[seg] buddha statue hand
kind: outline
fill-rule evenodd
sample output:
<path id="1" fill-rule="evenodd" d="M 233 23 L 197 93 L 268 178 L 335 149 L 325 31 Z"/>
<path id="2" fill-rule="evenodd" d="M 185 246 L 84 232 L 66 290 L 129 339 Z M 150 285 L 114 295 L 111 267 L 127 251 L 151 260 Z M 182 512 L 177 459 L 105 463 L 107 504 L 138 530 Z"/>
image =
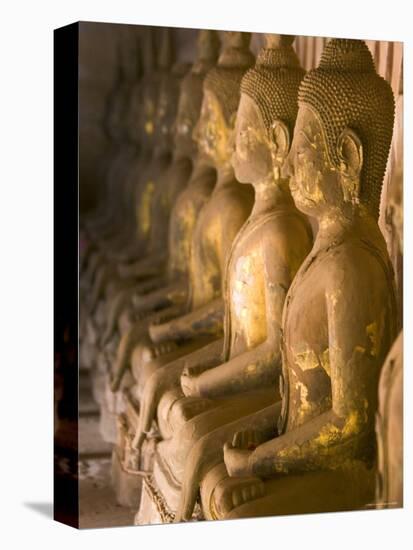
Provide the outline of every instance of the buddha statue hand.
<path id="1" fill-rule="evenodd" d="M 165 355 L 177 349 L 177 343 L 170 341 L 146 347 L 143 354 L 143 359 L 146 363 Z"/>
<path id="2" fill-rule="evenodd" d="M 116 330 L 117 322 L 124 309 L 126 308 L 128 303 L 132 300 L 135 292 L 133 287 L 128 287 L 123 289 L 115 295 L 115 297 L 110 300 L 109 304 L 105 330 L 102 339 L 102 345 L 106 345 L 110 340 L 115 330 Z"/>
<path id="3" fill-rule="evenodd" d="M 251 472 L 250 458 L 253 452 L 263 439 L 260 433 L 256 430 L 250 430 L 240 431 L 235 433 L 233 438 L 232 443 L 228 442 L 224 445 L 224 459 L 229 475 L 233 477 L 238 476 L 242 477 L 251 475 L 252 471 Z"/>
<path id="4" fill-rule="evenodd" d="M 170 320 L 170 316 L 168 314 L 160 313 L 154 317 L 151 323 L 150 327 L 158 327 L 164 323 Z"/>
<path id="5" fill-rule="evenodd" d="M 167 317 L 169 316 L 164 316 L 161 314 L 155 318 L 149 326 L 148 329 L 151 338 L 153 342 L 159 343 L 166 340 L 170 337 L 170 327 L 168 321 L 171 319 Z"/>
<path id="6" fill-rule="evenodd" d="M 149 332 L 152 336 L 153 327 L 162 327 L 163 324 L 168 322 L 178 316 L 183 314 L 184 307 L 180 303 L 169 308 L 164 311 L 162 311 L 155 315 L 151 318 L 151 322 L 149 326 Z"/>

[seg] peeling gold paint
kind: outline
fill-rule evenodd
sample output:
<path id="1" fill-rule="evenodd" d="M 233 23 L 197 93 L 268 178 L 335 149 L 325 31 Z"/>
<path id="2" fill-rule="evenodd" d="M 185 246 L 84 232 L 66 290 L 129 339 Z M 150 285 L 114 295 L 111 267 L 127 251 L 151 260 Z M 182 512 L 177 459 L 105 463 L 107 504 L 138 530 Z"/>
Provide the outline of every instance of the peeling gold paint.
<path id="1" fill-rule="evenodd" d="M 320 366 L 320 363 L 317 356 L 313 350 L 308 350 L 303 352 L 297 353 L 295 357 L 295 361 L 298 367 L 303 371 L 311 370 Z"/>
<path id="2" fill-rule="evenodd" d="M 248 239 L 240 248 L 244 253 L 234 260 L 233 266 L 230 275 L 231 320 L 233 328 L 233 334 L 239 333 L 249 350 L 265 340 L 267 334 L 266 317 L 265 312 L 266 308 L 265 297 L 265 282 L 262 267 L 263 263 L 260 245 L 254 242 L 253 249 L 249 251 Z"/>
<path id="3" fill-rule="evenodd" d="M 369 324 L 366 328 L 366 332 L 371 343 L 371 348 L 370 352 L 373 357 L 374 355 L 374 357 L 378 355 L 378 348 L 379 344 L 378 337 L 378 328 L 377 321 L 372 322 L 374 323 Z"/>
<path id="4" fill-rule="evenodd" d="M 354 435 L 360 432 L 362 424 L 362 420 L 358 411 L 352 411 L 348 416 L 345 424 L 342 431 L 344 437 Z"/>
<path id="5" fill-rule="evenodd" d="M 155 189 L 155 185 L 153 181 L 148 181 L 145 186 L 143 193 L 142 193 L 140 202 L 137 207 L 137 219 L 138 227 L 142 235 L 147 236 L 149 232 L 151 224 L 151 213 L 152 199 Z"/>
<path id="6" fill-rule="evenodd" d="M 328 447 L 339 440 L 342 436 L 342 431 L 336 426 L 330 423 L 325 426 L 321 430 L 318 437 L 315 439 L 315 443 L 325 447 Z"/>
<path id="7" fill-rule="evenodd" d="M 301 382 L 298 379 L 295 384 L 296 389 L 300 392 L 300 406 L 298 411 L 298 421 L 300 424 L 306 419 L 308 414 L 310 413 L 312 408 L 311 404 L 308 400 L 308 388 Z"/>
<path id="8" fill-rule="evenodd" d="M 321 357 L 321 363 L 328 376 L 331 378 L 331 373 L 330 356 L 330 352 L 329 348 L 326 348 L 322 354 Z"/>
<path id="9" fill-rule="evenodd" d="M 144 126 L 145 132 L 148 135 L 152 135 L 154 132 L 154 124 L 152 120 L 147 120 L 149 121 L 146 121 Z"/>

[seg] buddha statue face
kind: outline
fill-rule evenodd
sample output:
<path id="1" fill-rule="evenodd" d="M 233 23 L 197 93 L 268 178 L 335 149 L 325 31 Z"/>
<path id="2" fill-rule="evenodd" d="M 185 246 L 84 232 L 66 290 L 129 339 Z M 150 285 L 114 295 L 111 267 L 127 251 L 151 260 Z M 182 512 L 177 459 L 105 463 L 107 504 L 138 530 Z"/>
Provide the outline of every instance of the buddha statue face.
<path id="1" fill-rule="evenodd" d="M 336 144 L 337 154 L 340 159 L 340 165 L 336 166 L 330 161 L 326 140 L 322 126 L 316 114 L 309 108 L 303 105 L 299 109 L 290 152 L 286 164 L 286 174 L 290 176 L 290 189 L 297 207 L 303 212 L 314 217 L 320 217 L 341 212 L 345 215 L 350 213 L 354 206 L 359 203 L 360 176 L 363 159 L 363 152 L 361 143 L 357 135 L 351 129 L 344 129 Z"/>
<path id="2" fill-rule="evenodd" d="M 202 104 L 200 117 L 194 129 L 194 138 L 198 146 L 199 151 L 209 159 L 217 168 L 221 168 L 229 166 L 231 157 L 233 150 L 233 144 L 235 112 L 228 123 L 224 115 L 220 103 L 213 92 L 205 90 Z"/>
<path id="3" fill-rule="evenodd" d="M 258 107 L 252 99 L 245 94 L 241 94 L 241 97 L 236 120 L 235 133 L 235 150 L 232 156 L 232 163 L 236 177 L 241 183 L 252 183 L 266 179 L 272 170 L 272 163 L 268 140 L 265 127 Z"/>
<path id="4" fill-rule="evenodd" d="M 156 148 L 159 152 L 170 151 L 172 147 L 173 128 L 174 120 L 173 116 L 174 112 L 173 104 L 174 98 L 169 96 L 167 88 L 166 86 L 161 88 L 158 100 L 158 106 L 156 114 L 155 134 L 156 142 Z"/>
<path id="5" fill-rule="evenodd" d="M 181 93 L 178 106 L 178 112 L 173 129 L 174 131 L 174 143 L 176 151 L 183 155 L 191 157 L 196 153 L 196 146 L 193 137 L 193 132 L 196 122 L 194 119 L 193 106 L 192 107 L 193 100 L 184 89 Z"/>
<path id="6" fill-rule="evenodd" d="M 156 97 L 156 85 L 148 80 L 149 81 L 143 83 L 143 88 L 140 92 L 140 105 L 136 107 L 135 111 L 136 113 L 136 121 L 130 121 L 136 127 L 136 134 L 139 138 L 140 142 L 146 144 L 149 148 L 151 145 L 153 140 L 155 128 L 156 103 L 154 98 Z"/>
<path id="7" fill-rule="evenodd" d="M 274 177 L 278 170 L 284 164 L 288 150 L 289 142 L 289 133 L 287 127 L 280 121 L 275 121 L 270 132 L 266 128 L 259 108 L 255 101 L 246 94 L 242 92 L 236 119 L 235 134 L 235 150 L 232 156 L 232 162 L 237 180 L 243 183 L 260 183 Z"/>
<path id="8" fill-rule="evenodd" d="M 154 127 L 155 111 L 156 111 L 155 104 L 151 91 L 148 91 L 145 95 L 143 101 L 143 116 L 142 125 L 144 134 L 148 137 L 153 135 L 154 131 Z"/>

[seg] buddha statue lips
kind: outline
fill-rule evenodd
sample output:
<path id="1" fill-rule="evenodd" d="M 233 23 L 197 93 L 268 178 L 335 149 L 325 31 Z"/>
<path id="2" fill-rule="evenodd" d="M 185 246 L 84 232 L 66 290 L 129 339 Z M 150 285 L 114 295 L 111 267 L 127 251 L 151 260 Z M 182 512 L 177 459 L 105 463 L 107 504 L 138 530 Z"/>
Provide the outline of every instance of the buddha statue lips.
<path id="1" fill-rule="evenodd" d="M 392 135 L 394 103 L 390 86 L 376 74 L 369 49 L 362 41 L 332 39 L 325 48 L 319 67 L 306 75 L 299 88 L 299 110 L 287 166 L 294 180 L 293 197 L 298 208 L 317 218 L 319 228 L 313 249 L 296 274 L 285 302 L 282 321 L 283 349 L 282 376 L 280 380 L 282 403 L 277 425 L 278 437 L 269 440 L 248 451 L 249 437 L 238 437 L 224 447 L 225 465 L 231 477 L 221 481 L 219 492 L 224 506 L 215 501 L 220 517 L 239 517 L 359 509 L 374 502 L 374 480 L 373 465 L 376 459 L 374 427 L 380 369 L 395 335 L 396 311 L 392 269 L 384 241 L 377 224 L 379 197 Z M 230 495 L 238 490 L 231 476 L 251 476 L 260 488 L 265 477 L 265 495 L 256 500 L 238 498 L 236 505 Z"/>
<path id="2" fill-rule="evenodd" d="M 181 374 L 181 386 L 186 397 L 177 398 L 177 392 L 172 393 L 175 399 L 167 414 L 167 396 L 159 401 L 158 422 L 163 423 L 163 416 L 168 417 L 172 438 L 159 445 L 158 460 L 182 486 L 182 496 L 176 519 L 190 519 L 199 485 L 205 473 L 223 458 L 222 446 L 229 433 L 242 423 L 242 418 L 274 404 L 277 399 L 277 384 L 280 362 L 279 330 L 284 299 L 292 277 L 311 248 L 312 236 L 308 221 L 294 206 L 286 179 L 281 177 L 281 169 L 288 153 L 291 134 L 297 112 L 298 86 L 304 74 L 288 39 L 284 38 L 273 48 L 265 48 L 259 54 L 255 67 L 247 72 L 241 83 L 241 96 L 235 125 L 235 153 L 230 155 L 238 180 L 255 188 L 255 203 L 251 214 L 234 241 L 227 259 L 224 283 L 225 317 L 224 332 L 225 342 L 223 358 L 211 365 L 207 354 L 188 359 L 193 364 L 183 369 L 177 365 L 177 375 Z M 219 113 L 214 107 L 215 96 L 211 94 L 205 107 L 205 127 L 211 126 L 211 134 L 215 138 L 214 128 L 220 124 Z M 204 146 L 206 152 L 209 146 L 218 164 L 221 158 L 218 149 L 225 151 L 225 144 L 211 141 Z M 271 417 L 256 415 L 252 426 L 265 425 L 270 429 L 274 412 Z M 172 372 L 167 368 L 165 377 Z M 273 45 L 271 36 L 267 41 Z"/>

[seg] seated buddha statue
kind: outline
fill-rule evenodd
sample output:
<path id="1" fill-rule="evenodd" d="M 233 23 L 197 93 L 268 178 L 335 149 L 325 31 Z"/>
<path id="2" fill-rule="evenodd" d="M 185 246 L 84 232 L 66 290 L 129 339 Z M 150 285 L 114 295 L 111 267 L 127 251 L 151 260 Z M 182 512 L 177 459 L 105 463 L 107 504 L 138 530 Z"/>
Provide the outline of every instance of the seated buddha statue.
<path id="1" fill-rule="evenodd" d="M 128 109 L 124 101 L 120 102 L 126 94 L 116 94 L 109 103 L 116 116 L 111 114 L 107 125 L 114 137 L 118 136 L 119 123 L 115 124 L 118 119 L 122 120 L 124 126 L 131 128 L 133 123 L 136 127 L 136 132 L 131 131 L 137 136 L 139 148 L 137 157 L 126 177 L 122 180 L 115 174 L 107 177 L 106 209 L 109 214 L 109 219 L 104 219 L 98 227 L 94 226 L 93 236 L 97 243 L 92 249 L 94 253 L 88 256 L 82 271 L 82 280 L 88 279 L 89 294 L 97 270 L 109 260 L 116 259 L 122 249 L 121 242 L 112 250 L 111 246 L 98 247 L 105 229 L 116 235 L 120 225 L 122 232 L 129 229 L 127 237 L 136 252 L 146 246 L 147 239 L 148 213 L 148 200 L 143 200 L 151 194 L 153 185 L 148 179 L 143 177 L 149 167 L 153 149 L 154 129 L 154 122 L 159 85 L 160 71 L 155 69 L 154 35 L 153 30 L 148 28 L 143 32 L 142 43 L 143 65 L 144 71 L 142 79 L 135 85 Z M 124 219 L 115 225 L 109 221 L 116 210 L 113 205 L 122 199 L 126 201 L 136 221 L 136 229 L 132 230 L 124 227 Z M 136 102 L 136 96 L 141 96 L 142 105 L 138 112 L 134 109 L 130 112 Z M 131 190 L 127 197 L 123 197 L 122 186 L 127 181 Z M 141 208 L 142 212 L 136 215 L 135 204 L 143 204 L 145 208 Z M 118 149 L 122 148 L 120 143 Z"/>
<path id="2" fill-rule="evenodd" d="M 112 300 L 108 309 L 107 322 L 103 342 L 108 342 L 116 329 L 119 317 L 128 315 L 132 318 L 137 314 L 142 314 L 172 305 L 176 301 L 182 301 L 186 296 L 188 286 L 187 282 L 190 250 L 190 242 L 195 222 L 202 207 L 208 199 L 215 184 L 216 174 L 209 160 L 202 153 L 198 153 L 193 136 L 193 129 L 199 117 L 202 100 L 202 83 L 207 72 L 217 60 L 219 44 L 217 31 L 203 30 L 199 32 L 197 44 L 197 57 L 190 71 L 182 80 L 176 120 L 174 126 L 174 157 L 191 159 L 193 169 L 187 185 L 175 199 L 175 185 L 170 185 L 171 190 L 169 196 L 173 204 L 171 208 L 168 235 L 168 262 L 166 274 L 166 284 L 150 293 L 142 294 L 133 287 L 119 294 Z M 160 235 L 154 233 L 153 240 L 159 239 Z"/>
<path id="3" fill-rule="evenodd" d="M 194 168 L 186 189 L 178 196 L 179 200 L 172 210 L 170 219 L 169 250 L 169 262 L 166 274 L 166 284 L 154 291 L 142 294 L 142 283 L 122 289 L 108 302 L 106 328 L 99 347 L 103 364 L 101 370 L 108 376 L 111 365 L 116 361 L 116 351 L 120 338 L 131 326 L 138 313 L 142 316 L 144 312 L 158 311 L 169 306 L 180 305 L 182 310 L 187 293 L 187 277 L 189 261 L 189 249 L 187 245 L 199 211 L 211 194 L 215 181 L 215 171 L 205 157 L 196 153 L 196 149 L 192 136 L 192 130 L 199 116 L 202 98 L 202 83 L 206 73 L 216 60 L 219 41 L 216 31 L 200 31 L 198 43 L 198 53 L 197 58 L 191 70 L 182 81 L 176 121 L 174 125 L 174 154 L 175 164 L 179 163 L 181 159 L 194 161 Z M 172 178 L 170 182 L 165 181 L 166 189 L 160 189 L 164 194 L 163 199 L 154 201 L 156 205 L 162 204 L 164 209 L 167 205 L 166 201 L 168 194 L 171 202 L 177 190 L 177 185 L 183 178 L 176 178 L 177 170 L 168 170 L 166 174 Z M 104 412 L 112 418 L 110 422 L 114 425 L 116 414 L 116 407 L 110 406 L 114 399 L 109 390 L 105 399 L 107 403 L 101 405 L 109 410 Z M 161 235 L 159 231 L 154 237 L 154 241 L 161 242 Z M 168 213 L 164 211 L 155 214 L 164 218 Z M 122 316 L 123 309 L 128 309 Z M 172 187 L 172 191 L 166 192 Z"/>
<path id="4" fill-rule="evenodd" d="M 378 508 L 394 508 L 403 506 L 403 331 L 401 331 L 393 344 L 384 364 L 380 377 L 378 397 L 379 401 L 376 422 L 376 429 L 378 449 L 378 467 L 376 489 L 376 502 Z M 387 208 L 386 216 L 392 227 L 392 232 L 397 239 L 400 252 L 403 252 L 403 188 L 402 165 L 396 168 L 396 173 L 392 179 Z"/>
<path id="5" fill-rule="evenodd" d="M 153 35 L 148 28 L 141 31 L 140 49 L 141 56 L 136 56 L 139 63 L 142 56 L 142 76 L 133 86 L 125 113 L 126 125 L 131 142 L 135 145 L 135 155 L 131 164 L 127 169 L 125 177 L 116 181 L 116 197 L 124 203 L 123 215 L 118 224 L 100 246 L 101 253 L 105 255 L 108 260 L 118 261 L 124 258 L 135 257 L 138 251 L 144 244 L 146 237 L 141 230 L 141 224 L 137 224 L 136 209 L 136 202 L 145 191 L 145 181 L 140 178 L 149 164 L 153 147 L 154 134 L 153 129 L 155 114 L 155 100 L 158 93 L 159 83 L 159 71 L 155 70 Z"/>
<path id="6" fill-rule="evenodd" d="M 205 516 L 209 518 L 232 518 L 359 509 L 374 505 L 376 449 L 375 418 L 378 405 L 378 386 L 381 367 L 396 333 L 396 313 L 393 272 L 384 240 L 377 223 L 381 189 L 392 136 L 394 113 L 394 100 L 390 85 L 376 73 L 371 54 L 363 41 L 332 39 L 325 46 L 319 66 L 307 74 L 299 88 L 299 107 L 292 145 L 287 161 L 291 190 L 297 209 L 317 219 L 319 229 L 312 250 L 296 274 L 285 301 L 282 324 L 282 340 L 283 358 L 280 385 L 282 400 L 274 419 L 277 423 L 272 438 L 255 430 L 240 430 L 224 445 L 224 464 L 218 464 L 200 489 Z"/>
<path id="7" fill-rule="evenodd" d="M 118 78 L 117 94 L 112 94 L 108 99 L 110 109 L 104 123 L 110 134 L 121 133 L 126 138 L 130 146 L 126 147 L 124 138 L 118 152 L 125 153 L 129 148 L 132 156 L 128 159 L 120 158 L 115 162 L 110 162 L 113 167 L 110 174 L 111 189 L 104 197 L 105 201 L 104 207 L 110 220 L 116 217 L 116 224 L 104 219 L 98 227 L 94 227 L 93 235 L 95 243 L 101 254 L 112 254 L 119 250 L 116 242 L 116 238 L 127 232 L 127 226 L 133 213 L 129 188 L 130 172 L 134 170 L 137 161 L 144 157 L 142 149 L 143 141 L 143 136 L 137 121 L 136 110 L 141 117 L 142 89 L 149 79 L 157 73 L 154 69 L 154 30 L 147 27 L 141 27 L 134 35 L 132 56 L 130 47 L 125 48 L 126 44 L 121 42 L 118 49 L 119 57 L 118 65 L 121 73 Z M 87 219 L 86 224 L 89 229 L 92 220 Z M 122 210 L 118 211 L 118 203 L 122 203 Z"/>
<path id="8" fill-rule="evenodd" d="M 279 399 L 277 384 L 281 364 L 280 351 L 280 332 L 283 304 L 293 277 L 311 249 L 312 233 L 308 220 L 295 206 L 290 192 L 288 179 L 281 174 L 288 154 L 297 113 L 298 87 L 304 75 L 292 46 L 294 37 L 268 34 L 266 38 L 266 46 L 259 52 L 255 66 L 243 76 L 235 130 L 235 150 L 231 161 L 239 184 L 252 184 L 255 190 L 255 201 L 251 214 L 233 242 L 226 266 L 224 302 L 226 311 L 224 329 L 225 346 L 223 355 L 213 365 L 207 352 L 195 361 L 195 353 L 189 358 L 194 365 L 179 363 L 159 369 L 151 376 L 144 389 L 140 419 L 135 444 L 140 446 L 145 433 L 149 431 L 156 412 L 164 441 L 158 444 L 155 474 L 158 489 L 162 492 L 172 513 L 177 513 L 177 492 L 170 487 L 162 491 L 167 477 L 172 477 L 176 486 L 181 486 L 190 518 L 202 476 L 223 458 L 222 446 L 234 428 L 233 422 L 243 425 L 242 418 L 273 404 Z M 208 446 L 199 446 L 208 436 Z"/>
<path id="9" fill-rule="evenodd" d="M 142 106 L 136 126 L 140 127 L 141 145 L 141 154 L 128 175 L 130 181 L 131 193 L 135 200 L 128 198 L 129 206 L 136 221 L 136 229 L 129 232 L 129 240 L 135 241 L 136 249 L 145 249 L 147 242 L 146 226 L 148 217 L 146 210 L 141 208 L 140 216 L 135 215 L 135 204 L 148 203 L 142 199 L 147 196 L 149 187 L 153 185 L 144 175 L 148 171 L 152 154 L 154 134 L 154 121 L 159 84 L 160 72 L 155 66 L 154 29 L 145 28 L 142 35 L 143 45 L 142 49 L 144 72 L 143 77 L 134 87 L 136 96 L 136 87 L 141 86 L 142 100 Z M 88 253 L 83 263 L 80 277 L 81 287 L 80 314 L 82 328 L 80 336 L 80 352 L 83 365 L 95 366 L 97 357 L 96 346 L 100 331 L 100 327 L 104 323 L 106 315 L 105 309 L 100 303 L 95 312 L 90 312 L 90 305 L 93 283 L 100 269 L 103 275 L 108 263 L 113 263 L 116 258 L 106 250 L 98 248 L 97 243 L 88 247 Z M 133 122 L 123 115 L 128 112 L 126 99 L 126 95 L 121 86 L 122 80 L 119 80 L 120 93 L 117 88 L 108 102 L 110 109 L 107 125 L 113 137 L 113 141 L 117 142 L 116 154 L 120 155 L 125 127 Z M 123 197 L 121 192 L 124 181 L 108 175 L 106 179 L 108 211 L 117 210 L 112 206 Z M 100 229 L 113 226 L 106 218 L 106 224 L 102 220 L 99 231 L 96 226 L 92 236 L 97 242 L 100 238 Z"/>
<path id="10" fill-rule="evenodd" d="M 128 103 L 131 98 L 131 87 L 138 92 L 142 84 L 142 79 L 131 83 L 125 80 L 121 60 L 119 60 L 119 73 L 115 87 L 107 100 L 107 112 L 104 125 L 112 145 L 102 174 L 104 191 L 99 208 L 82 225 L 82 238 L 87 244 L 80 268 L 80 318 L 81 322 L 80 333 L 80 341 L 82 362 L 84 366 L 93 362 L 94 352 L 88 337 L 86 329 L 81 328 L 87 326 L 88 307 L 93 281 L 96 271 L 107 259 L 100 246 L 100 238 L 107 229 L 111 231 L 120 226 L 120 219 L 130 218 L 127 214 L 131 208 L 128 203 L 133 192 L 131 184 L 127 183 L 126 168 L 133 162 L 130 158 L 131 146 L 127 145 L 126 135 L 129 127 L 127 114 L 128 110 Z M 139 142 L 135 139 L 134 143 L 135 159 L 139 148 Z"/>
<path id="11" fill-rule="evenodd" d="M 112 388 L 116 391 L 127 369 L 131 367 L 134 383 L 128 392 L 138 411 L 139 398 L 147 375 L 158 367 L 219 338 L 222 333 L 223 305 L 222 296 L 222 283 L 226 261 L 231 245 L 239 230 L 250 214 L 253 203 L 253 188 L 248 185 L 242 186 L 236 181 L 231 163 L 235 117 L 240 93 L 240 82 L 244 73 L 253 63 L 254 58 L 249 50 L 250 35 L 246 33 L 230 32 L 224 34 L 224 45 L 217 66 L 209 71 L 204 81 L 201 114 L 194 133 L 200 153 L 211 161 L 217 172 L 217 181 L 208 201 L 199 213 L 193 230 L 189 268 L 190 291 L 185 313 L 166 322 L 159 322 L 149 325 L 150 334 L 143 330 L 140 322 L 122 339 L 113 377 Z M 174 344 L 174 349 L 165 353 L 158 353 L 168 343 Z M 131 429 L 132 436 L 136 430 L 136 421 Z M 219 346 L 222 351 L 222 342 Z"/>
<path id="12" fill-rule="evenodd" d="M 136 285 L 136 278 L 150 277 L 159 270 L 159 249 L 165 248 L 164 239 L 159 239 L 159 228 L 168 225 L 168 208 L 170 204 L 167 191 L 171 182 L 175 182 L 175 187 L 186 184 L 191 168 L 190 160 L 186 158 L 172 159 L 173 142 L 172 137 L 172 131 L 177 109 L 180 81 L 188 68 L 187 64 L 177 63 L 170 68 L 173 58 L 173 44 L 170 29 L 164 29 L 158 63 L 160 72 L 159 92 L 155 120 L 153 155 L 145 173 L 145 185 L 140 197 L 140 204 L 144 207 L 141 216 L 144 231 L 147 235 L 147 242 L 146 251 L 140 250 L 140 259 L 143 255 L 147 260 L 140 260 L 136 269 L 125 274 L 133 276 L 127 281 L 123 281 L 119 274 L 118 262 L 105 262 L 100 270 L 96 273 L 90 297 L 90 308 L 92 312 L 100 298 L 107 299 L 108 295 L 114 295 L 119 288 Z M 144 215 L 150 212 L 149 221 Z M 160 201 L 160 193 L 164 199 Z M 156 223 L 150 223 L 155 218 Z M 148 197 L 148 188 L 150 192 Z"/>
<path id="13" fill-rule="evenodd" d="M 117 302 L 130 293 L 135 293 L 139 296 L 163 283 L 166 279 L 165 266 L 165 248 L 167 248 L 167 231 L 170 211 L 175 198 L 187 184 L 192 168 L 192 160 L 183 149 L 175 149 L 171 163 L 154 179 L 155 184 L 151 207 L 151 223 L 147 254 L 145 258 L 138 261 L 135 265 L 137 269 L 132 277 L 125 279 L 109 270 L 105 272 L 106 279 L 101 281 L 107 285 L 101 289 L 104 293 L 100 301 L 100 309 L 108 312 L 112 301 Z M 182 75 L 182 65 L 175 65 L 170 75 L 164 77 L 161 82 L 157 119 L 157 136 L 153 163 L 167 156 L 172 147 L 172 131 L 178 102 L 179 88 Z M 106 314 L 100 317 L 103 322 L 99 324 L 97 317 L 95 323 L 101 336 L 104 331 Z M 104 349 L 99 338 L 95 344 L 96 354 L 100 359 L 100 352 Z M 102 365 L 98 369 L 107 373 L 108 357 L 104 357 Z M 162 162 L 152 169 L 160 170 Z M 108 423 L 114 426 L 115 416 Z"/>
<path id="14" fill-rule="evenodd" d="M 81 226 L 87 252 L 82 263 L 83 272 L 87 266 L 90 270 L 90 256 L 98 256 L 98 249 L 101 233 L 111 229 L 119 221 L 120 201 L 119 185 L 116 177 L 122 163 L 126 147 L 126 120 L 124 115 L 129 96 L 129 86 L 125 83 L 121 65 L 119 65 L 114 87 L 107 99 L 106 108 L 103 124 L 104 131 L 110 144 L 110 148 L 102 167 L 100 171 L 102 178 L 101 184 L 100 199 L 96 208 L 86 219 L 82 219 Z M 111 200 L 113 206 L 110 208 Z"/>

